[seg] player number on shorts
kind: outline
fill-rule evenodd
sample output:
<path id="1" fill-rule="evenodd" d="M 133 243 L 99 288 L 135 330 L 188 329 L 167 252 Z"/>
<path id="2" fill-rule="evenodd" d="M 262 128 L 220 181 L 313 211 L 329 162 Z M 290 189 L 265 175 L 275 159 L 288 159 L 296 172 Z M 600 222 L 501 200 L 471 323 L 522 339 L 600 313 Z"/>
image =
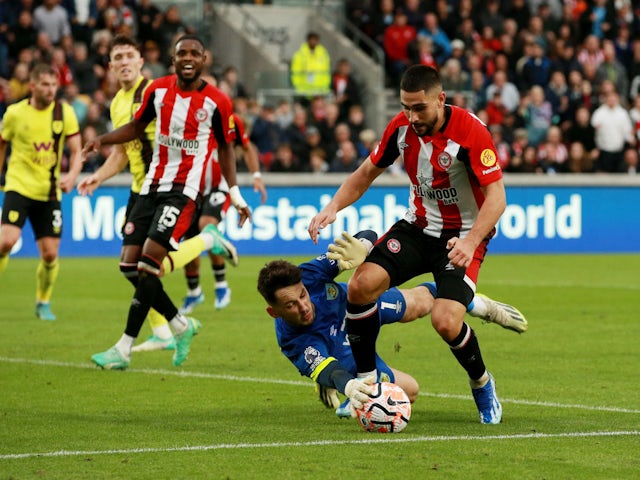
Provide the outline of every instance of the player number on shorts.
<path id="1" fill-rule="evenodd" d="M 171 206 L 164 206 L 162 214 L 157 224 L 163 225 L 169 228 L 174 227 L 179 217 L 180 211 L 177 207 Z"/>
<path id="2" fill-rule="evenodd" d="M 53 215 L 52 223 L 52 227 L 56 228 L 57 229 L 62 227 L 62 214 L 61 210 L 57 209 L 52 211 L 52 217 Z"/>

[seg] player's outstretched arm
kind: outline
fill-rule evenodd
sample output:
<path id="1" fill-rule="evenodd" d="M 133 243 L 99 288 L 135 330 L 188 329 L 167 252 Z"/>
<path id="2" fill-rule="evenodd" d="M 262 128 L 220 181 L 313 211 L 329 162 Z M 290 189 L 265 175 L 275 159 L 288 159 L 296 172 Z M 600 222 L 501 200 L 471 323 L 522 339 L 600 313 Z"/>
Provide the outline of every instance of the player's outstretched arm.
<path id="1" fill-rule="evenodd" d="M 348 232 L 343 232 L 341 237 L 336 238 L 333 244 L 329 244 L 327 257 L 337 262 L 341 271 L 354 269 L 361 265 L 364 261 L 377 239 L 377 234 L 370 230 L 359 232 L 355 237 L 350 235 Z"/>
<path id="2" fill-rule="evenodd" d="M 74 188 L 76 180 L 83 167 L 82 154 L 82 149 L 81 138 L 79 134 L 70 137 L 66 140 L 70 153 L 69 171 L 60 179 L 60 187 L 63 192 L 68 193 Z"/>
<path id="3" fill-rule="evenodd" d="M 337 191 L 331 201 L 317 215 L 313 217 L 308 228 L 308 232 L 313 242 L 317 244 L 318 237 L 321 230 L 335 221 L 337 213 L 346 207 L 352 204 L 360 198 L 372 183 L 384 170 L 374 165 L 369 156 L 346 180 Z"/>
<path id="4" fill-rule="evenodd" d="M 79 194 L 83 196 L 90 195 L 99 187 L 101 183 L 122 171 L 129 161 L 125 150 L 122 145 L 115 145 L 111 152 L 103 164 L 92 174 L 80 181 L 77 187 Z"/>

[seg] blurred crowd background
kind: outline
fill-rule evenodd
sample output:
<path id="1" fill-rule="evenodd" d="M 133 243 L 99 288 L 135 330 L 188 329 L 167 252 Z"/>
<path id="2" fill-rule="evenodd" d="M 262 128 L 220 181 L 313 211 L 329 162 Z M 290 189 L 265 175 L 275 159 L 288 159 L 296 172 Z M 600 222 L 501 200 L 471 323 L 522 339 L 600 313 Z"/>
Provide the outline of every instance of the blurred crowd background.
<path id="1" fill-rule="evenodd" d="M 493 136 L 502 168 L 509 173 L 637 173 L 640 130 L 640 0 L 345 0 L 346 17 L 385 51 L 386 86 L 397 91 L 401 74 L 407 66 L 418 63 L 435 67 L 441 74 L 449 103 L 471 110 L 487 124 Z M 158 6 L 151 0 L 0 0 L 0 115 L 8 105 L 29 96 L 29 68 L 39 60 L 53 64 L 59 73 L 60 96 L 72 105 L 82 128 L 83 141 L 110 130 L 109 103 L 119 88 L 108 68 L 109 43 L 114 34 L 123 33 L 138 39 L 145 61 L 143 74 L 152 79 L 171 73 L 171 48 L 176 38 L 185 33 L 200 33 L 184 21 L 178 5 Z M 317 33 L 311 31 L 291 60 L 291 86 L 297 93 L 295 99 L 259 104 L 253 92 L 247 91 L 234 65 L 222 65 L 210 54 L 204 77 L 230 95 L 260 156 L 264 172 L 352 172 L 377 144 L 381 134 L 366 125 L 359 79 L 367 73 L 354 71 L 348 58 L 334 58 Z M 85 171 L 94 171 L 108 155 L 108 147 L 85 164 Z M 403 167 L 397 164 L 388 171 L 396 175 Z"/>

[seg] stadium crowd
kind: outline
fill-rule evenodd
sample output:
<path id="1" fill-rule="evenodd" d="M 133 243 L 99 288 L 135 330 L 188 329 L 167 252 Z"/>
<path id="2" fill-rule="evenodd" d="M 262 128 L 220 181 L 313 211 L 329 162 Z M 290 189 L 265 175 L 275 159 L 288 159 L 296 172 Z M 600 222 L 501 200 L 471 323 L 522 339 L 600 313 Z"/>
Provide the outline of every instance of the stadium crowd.
<path id="1" fill-rule="evenodd" d="M 501 166 L 507 172 L 604 172 L 637 173 L 640 130 L 640 3 L 629 0 L 394 0 L 347 0 L 347 18 L 385 50 L 388 87 L 397 89 L 399 76 L 408 65 L 420 63 L 438 68 L 450 103 L 471 110 L 489 126 L 499 153 Z M 59 73 L 60 95 L 74 108 L 82 129 L 83 143 L 110 129 L 109 104 L 118 87 L 108 68 L 109 41 L 117 32 L 131 35 L 139 41 L 145 57 L 144 75 L 152 79 L 170 72 L 170 47 L 177 36 L 196 30 L 184 22 L 176 5 L 161 9 L 149 0 L 0 0 L 0 111 L 29 94 L 29 70 L 37 60 L 52 64 Z M 348 58 L 331 59 L 331 71 L 326 72 L 327 93 L 261 105 L 245 88 L 234 65 L 220 66 L 210 54 L 206 76 L 231 96 L 237 113 L 243 118 L 266 172 L 352 172 L 374 147 L 379 134 L 366 126 L 358 77 L 364 73 L 353 72 Z M 94 171 L 109 154 L 107 148 L 84 165 L 85 171 Z"/>

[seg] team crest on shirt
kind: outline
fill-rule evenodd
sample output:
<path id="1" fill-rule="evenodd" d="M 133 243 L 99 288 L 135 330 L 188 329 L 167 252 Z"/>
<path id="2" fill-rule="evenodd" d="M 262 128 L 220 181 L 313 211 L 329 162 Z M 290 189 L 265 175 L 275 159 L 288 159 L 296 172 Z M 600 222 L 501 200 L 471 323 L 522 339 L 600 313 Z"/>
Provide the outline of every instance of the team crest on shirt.
<path id="1" fill-rule="evenodd" d="M 388 249 L 391 253 L 398 253 L 401 249 L 401 245 L 399 241 L 398 240 L 394 238 L 389 238 L 391 239 L 388 239 L 386 244 Z"/>
<path id="2" fill-rule="evenodd" d="M 451 156 L 448 152 L 444 151 L 438 155 L 437 160 L 439 166 L 445 170 L 447 170 L 451 167 L 453 160 Z"/>
<path id="3" fill-rule="evenodd" d="M 20 215 L 18 211 L 14 210 L 10 210 L 8 216 L 9 222 L 14 223 L 19 220 Z"/>
<path id="4" fill-rule="evenodd" d="M 205 108 L 199 108 L 195 113 L 195 117 L 198 122 L 205 122 L 208 118 L 208 114 Z"/>
<path id="5" fill-rule="evenodd" d="M 134 232 L 135 228 L 134 224 L 131 222 L 127 222 L 124 227 L 124 232 L 126 235 L 130 235 Z"/>
<path id="6" fill-rule="evenodd" d="M 52 132 L 57 135 L 61 134 L 63 130 L 63 122 L 60 120 L 56 120 L 52 122 Z"/>
<path id="7" fill-rule="evenodd" d="M 305 361 L 309 364 L 312 370 L 314 369 L 321 363 L 325 360 L 325 356 L 324 358 L 317 349 L 309 345 L 304 351 L 304 357 Z"/>
<path id="8" fill-rule="evenodd" d="M 337 286 L 333 283 L 327 283 L 325 286 L 326 299 L 329 300 L 335 300 L 338 296 L 338 291 Z"/>
<path id="9" fill-rule="evenodd" d="M 489 167 L 493 166 L 496 162 L 497 161 L 496 156 L 493 150 L 489 149 L 484 149 L 481 154 L 480 157 L 481 162 L 484 166 Z"/>

